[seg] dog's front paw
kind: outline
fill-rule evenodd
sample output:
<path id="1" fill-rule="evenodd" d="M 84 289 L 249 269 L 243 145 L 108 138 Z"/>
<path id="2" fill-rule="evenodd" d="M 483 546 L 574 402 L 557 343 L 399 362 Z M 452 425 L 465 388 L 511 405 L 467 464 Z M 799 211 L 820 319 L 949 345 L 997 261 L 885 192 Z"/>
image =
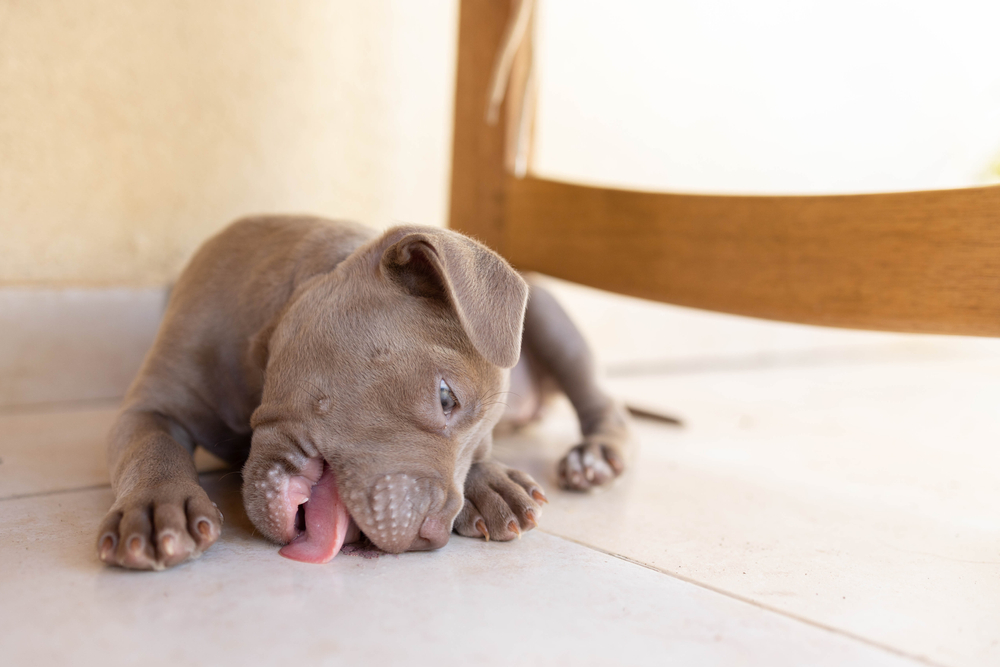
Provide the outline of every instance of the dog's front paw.
<path id="1" fill-rule="evenodd" d="M 161 570 L 198 556 L 216 541 L 221 531 L 222 515 L 201 487 L 194 485 L 164 485 L 156 488 L 139 490 L 118 499 L 102 523 L 98 535 L 97 549 L 99 558 L 106 563 L 132 569 Z"/>
<path id="2" fill-rule="evenodd" d="M 463 536 L 484 538 L 490 540 L 507 541 L 536 526 L 541 513 L 541 503 L 548 503 L 542 488 L 529 475 L 494 461 L 483 461 L 472 465 L 465 482 L 465 503 L 454 524 L 454 530 Z"/>

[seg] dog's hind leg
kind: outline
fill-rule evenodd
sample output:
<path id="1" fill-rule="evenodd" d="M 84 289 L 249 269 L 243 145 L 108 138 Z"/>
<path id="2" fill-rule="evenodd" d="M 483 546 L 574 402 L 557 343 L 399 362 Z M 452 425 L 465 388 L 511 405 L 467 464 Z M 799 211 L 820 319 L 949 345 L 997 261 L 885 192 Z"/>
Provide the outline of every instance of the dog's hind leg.
<path id="1" fill-rule="evenodd" d="M 565 489 L 586 490 L 609 482 L 622 473 L 626 467 L 633 441 L 628 414 L 624 406 L 610 397 L 599 385 L 593 355 L 580 332 L 554 297 L 530 276 L 525 276 L 531 286 L 525 320 L 523 349 L 559 387 L 571 402 L 579 419 L 583 442 L 571 449 L 559 463 L 559 482 Z"/>

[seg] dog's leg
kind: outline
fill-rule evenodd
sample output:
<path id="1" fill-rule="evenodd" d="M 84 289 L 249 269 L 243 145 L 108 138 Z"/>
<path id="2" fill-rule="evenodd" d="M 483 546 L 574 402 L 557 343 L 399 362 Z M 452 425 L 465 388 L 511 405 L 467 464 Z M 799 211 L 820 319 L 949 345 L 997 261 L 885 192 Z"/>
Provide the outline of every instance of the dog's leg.
<path id="1" fill-rule="evenodd" d="M 529 277 L 530 292 L 525 321 L 523 345 L 533 363 L 538 363 L 568 397 L 578 416 L 584 442 L 571 449 L 559 464 L 559 482 L 565 489 L 584 490 L 609 482 L 624 471 L 630 452 L 632 438 L 627 411 L 624 406 L 607 395 L 598 384 L 595 364 L 589 347 L 579 331 L 553 296 Z"/>
<path id="2" fill-rule="evenodd" d="M 110 436 L 109 463 L 116 500 L 100 527 L 98 535 L 98 555 L 104 562 L 134 569 L 162 569 L 199 555 L 218 538 L 223 518 L 199 484 L 192 457 L 193 447 L 185 431 L 170 419 L 158 413 L 126 408 L 118 417 Z"/>

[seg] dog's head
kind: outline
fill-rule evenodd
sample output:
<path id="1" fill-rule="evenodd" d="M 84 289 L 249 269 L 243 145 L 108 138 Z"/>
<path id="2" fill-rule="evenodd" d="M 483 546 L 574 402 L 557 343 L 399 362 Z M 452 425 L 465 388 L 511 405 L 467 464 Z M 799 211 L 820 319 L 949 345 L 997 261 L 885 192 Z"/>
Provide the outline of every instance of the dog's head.
<path id="1" fill-rule="evenodd" d="M 260 533 L 286 546 L 281 553 L 301 561 L 324 562 L 361 531 L 382 550 L 393 552 L 437 548 L 447 543 L 453 522 L 463 503 L 463 483 L 477 450 L 489 447 L 492 428 L 501 417 L 510 368 L 518 361 L 528 287 L 503 259 L 482 245 L 457 233 L 436 228 L 398 227 L 356 251 L 334 270 L 301 286 L 261 342 L 267 370 L 262 400 L 251 421 L 254 431 L 250 455 L 244 470 L 243 496 L 248 515 Z"/>

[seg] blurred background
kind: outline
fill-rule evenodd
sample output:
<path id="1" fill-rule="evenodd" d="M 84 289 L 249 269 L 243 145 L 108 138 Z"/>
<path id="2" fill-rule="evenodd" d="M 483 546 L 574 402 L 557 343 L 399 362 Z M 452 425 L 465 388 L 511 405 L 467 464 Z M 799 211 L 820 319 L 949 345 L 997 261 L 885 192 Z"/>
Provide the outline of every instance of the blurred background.
<path id="1" fill-rule="evenodd" d="M 237 216 L 259 212 L 307 212 L 358 220 L 381 228 L 398 221 L 438 225 L 447 223 L 458 1 L 231 0 L 124 3 L 107 0 L 0 0 L 0 285 L 85 286 L 161 286 L 173 279 L 199 242 Z M 950 187 L 1000 181 L 1000 73 L 995 66 L 995 27 L 1000 24 L 1000 3 L 965 0 L 915 3 L 885 0 L 803 3 L 787 0 L 694 2 L 543 0 L 537 10 L 539 90 L 533 170 L 540 175 L 588 183 L 684 192 L 779 193 L 863 192 Z"/>
<path id="2" fill-rule="evenodd" d="M 0 406 L 117 397 L 127 388 L 157 328 L 167 288 L 202 241 L 238 216 L 264 212 L 299 212 L 354 219 L 379 228 L 400 222 L 447 225 L 459 6 L 457 0 L 300 0 L 117 2 L 109 0 L 0 0 Z M 970 0 L 911 2 L 847 0 L 834 5 L 773 0 L 753 2 L 539 0 L 535 25 L 539 85 L 532 171 L 540 176 L 627 188 L 718 193 L 827 193 L 958 187 L 1000 181 L 1000 71 L 993 65 L 1000 4 Z M 565 288 L 562 296 L 610 366 L 771 353 L 827 345 L 832 332 L 689 311 Z M 718 321 L 738 328 L 739 336 L 701 323 Z M 836 332 L 866 342 L 878 333 Z"/>

